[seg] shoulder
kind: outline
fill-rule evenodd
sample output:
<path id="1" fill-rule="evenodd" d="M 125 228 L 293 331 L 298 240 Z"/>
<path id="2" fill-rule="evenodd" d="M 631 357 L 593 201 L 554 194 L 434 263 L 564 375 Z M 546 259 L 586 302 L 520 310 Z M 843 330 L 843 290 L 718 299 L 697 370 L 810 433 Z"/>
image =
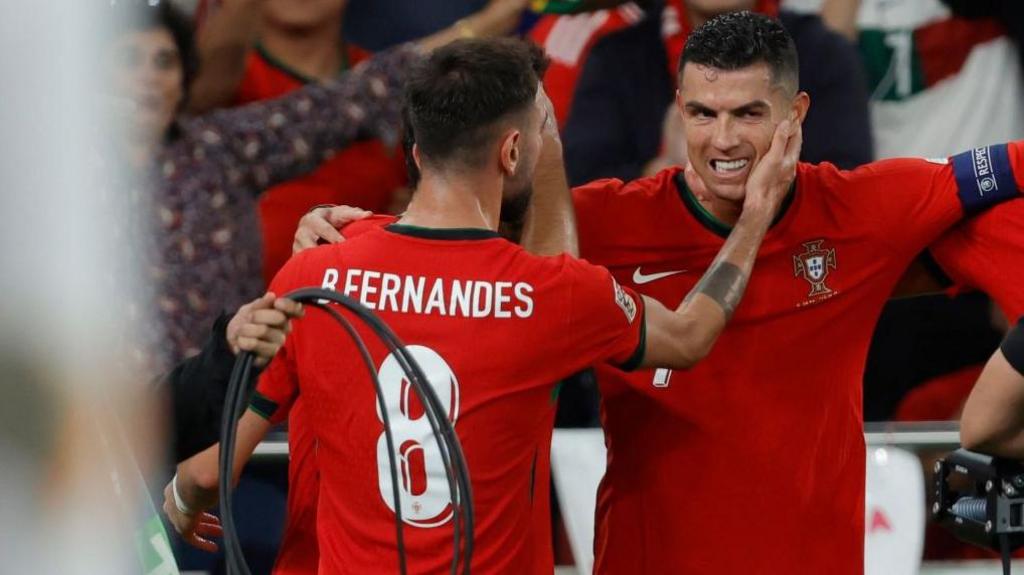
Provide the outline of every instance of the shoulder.
<path id="1" fill-rule="evenodd" d="M 682 169 L 678 167 L 671 167 L 652 176 L 625 182 L 619 179 L 601 179 L 573 188 L 573 197 L 577 212 L 587 212 L 588 216 L 595 216 L 609 209 L 625 206 L 641 207 L 646 203 L 656 200 L 675 190 L 674 178 Z"/>

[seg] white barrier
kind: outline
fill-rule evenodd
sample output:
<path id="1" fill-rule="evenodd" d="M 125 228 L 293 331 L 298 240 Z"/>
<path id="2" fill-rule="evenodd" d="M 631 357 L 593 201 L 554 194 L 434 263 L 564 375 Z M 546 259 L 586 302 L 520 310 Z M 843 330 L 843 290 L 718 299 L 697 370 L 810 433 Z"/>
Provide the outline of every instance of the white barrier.
<path id="1" fill-rule="evenodd" d="M 919 462 L 915 455 L 903 449 L 888 447 L 873 447 L 868 450 L 867 469 L 866 506 L 865 575 L 915 575 L 920 571 L 925 519 L 925 486 Z M 559 429 L 554 431 L 551 455 L 552 475 L 577 569 L 580 574 L 588 574 L 592 572 L 594 522 L 597 488 L 605 470 L 606 454 L 603 435 L 601 429 Z"/>

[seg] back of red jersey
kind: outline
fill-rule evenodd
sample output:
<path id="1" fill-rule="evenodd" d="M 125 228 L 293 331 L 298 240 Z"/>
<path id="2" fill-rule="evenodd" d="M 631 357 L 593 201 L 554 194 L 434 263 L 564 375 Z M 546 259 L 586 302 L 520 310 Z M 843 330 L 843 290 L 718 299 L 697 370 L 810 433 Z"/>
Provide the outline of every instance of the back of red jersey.
<path id="1" fill-rule="evenodd" d="M 554 384 L 562 378 L 602 360 L 624 363 L 639 361 L 643 348 L 643 308 L 639 297 L 617 285 L 606 270 L 567 257 L 537 258 L 486 230 L 432 230 L 394 225 L 370 230 L 341 244 L 305 251 L 285 266 L 271 287 L 277 294 L 312 285 L 332 288 L 372 308 L 395 331 L 424 370 L 459 436 L 469 465 L 476 511 L 474 571 L 493 573 L 551 572 L 551 564 L 538 569 L 539 542 L 530 533 L 539 506 L 549 505 L 536 484 L 538 470 L 544 471 L 554 405 Z M 392 487 L 387 444 L 377 400 L 367 370 L 349 337 L 328 315 L 311 309 L 297 324 L 283 351 L 262 376 L 296 381 L 317 443 L 316 459 L 321 475 L 318 521 L 322 573 L 355 573 L 397 569 Z M 373 358 L 393 432 L 410 573 L 444 573 L 451 562 L 452 509 L 442 461 L 423 409 L 397 362 L 369 330 L 359 327 Z"/>

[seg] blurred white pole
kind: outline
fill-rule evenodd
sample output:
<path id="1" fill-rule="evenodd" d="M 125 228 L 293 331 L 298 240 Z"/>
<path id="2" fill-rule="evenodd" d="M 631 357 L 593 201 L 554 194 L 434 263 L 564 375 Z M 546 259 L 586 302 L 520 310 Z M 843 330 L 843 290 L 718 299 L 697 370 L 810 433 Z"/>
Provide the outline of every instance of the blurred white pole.
<path id="1" fill-rule="evenodd" d="M 114 421 L 134 415 L 121 409 L 141 391 L 137 377 L 118 369 L 124 362 L 120 344 L 128 332 L 121 296 L 133 288 L 133 278 L 124 265 L 125 235 L 115 233 L 126 221 L 116 187 L 103 184 L 125 180 L 99 169 L 118 165 L 104 151 L 105 141 L 116 127 L 103 117 L 104 74 L 103 25 L 111 25 L 110 0 L 1 0 L 0 5 L 0 70 L 4 85 L 0 93 L 0 315 L 0 556 L 4 573 L 118 574 L 140 572 L 134 546 L 137 511 L 129 501 L 142 495 L 124 474 L 137 470 L 121 438 L 111 434 Z M 132 422 L 132 437 L 152 436 Z M 142 446 L 138 453 L 151 454 L 154 446 Z M 145 412 L 145 405 L 134 405 L 132 411 Z"/>

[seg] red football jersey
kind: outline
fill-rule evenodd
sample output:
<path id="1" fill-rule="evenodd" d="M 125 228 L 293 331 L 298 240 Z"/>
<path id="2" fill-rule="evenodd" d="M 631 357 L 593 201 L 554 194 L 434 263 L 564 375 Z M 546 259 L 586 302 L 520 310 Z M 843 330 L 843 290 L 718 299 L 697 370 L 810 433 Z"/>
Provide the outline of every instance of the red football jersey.
<path id="1" fill-rule="evenodd" d="M 400 149 L 386 147 L 376 139 L 354 143 L 323 163 L 319 168 L 307 176 L 272 187 L 261 196 L 259 204 L 263 238 L 263 268 L 265 280 L 269 283 L 281 266 L 290 258 L 294 233 L 298 221 L 312 206 L 320 204 L 346 204 L 380 212 L 388 211 L 393 192 L 406 184 L 406 168 Z M 236 98 L 237 105 L 280 97 L 303 86 L 308 80 L 275 60 L 263 50 L 255 49 L 248 58 L 245 75 Z M 348 62 L 353 66 L 370 54 L 351 47 L 347 52 Z"/>
<path id="2" fill-rule="evenodd" d="M 863 573 L 865 450 L 862 429 L 862 378 L 869 341 L 879 313 L 909 261 L 963 216 L 962 204 L 973 208 L 995 182 L 1005 194 L 1014 194 L 1024 179 L 1024 150 L 1014 145 L 983 152 L 977 162 L 997 157 L 994 182 L 968 175 L 973 156 L 957 156 L 952 163 L 888 159 L 846 173 L 829 164 L 799 164 L 795 189 L 764 240 L 745 297 L 708 358 L 687 372 L 643 370 L 629 374 L 605 366 L 598 369 L 609 464 L 599 491 L 595 545 L 597 573 Z M 715 257 L 729 229 L 703 209 L 686 187 L 678 168 L 630 183 L 603 180 L 575 190 L 582 256 L 609 268 L 619 281 L 674 308 L 685 297 Z M 1008 169 L 1016 164 L 1016 182 Z"/>
<path id="3" fill-rule="evenodd" d="M 394 329 L 420 363 L 453 420 L 469 464 L 476 510 L 474 571 L 490 573 L 548 572 L 553 565 L 539 566 L 537 556 L 551 556 L 531 531 L 538 515 L 547 515 L 548 502 L 536 480 L 545 469 L 554 407 L 554 382 L 604 359 L 618 364 L 638 362 L 643 352 L 643 304 L 637 295 L 617 285 L 606 270 L 569 257 L 545 258 L 534 256 L 487 230 L 435 230 L 393 225 L 369 230 L 341 244 L 305 251 L 288 262 L 271 285 L 277 294 L 312 285 L 331 288 L 362 301 Z M 317 520 L 321 573 L 389 572 L 397 567 L 392 491 L 386 442 L 374 392 L 359 354 L 345 333 L 328 315 L 311 310 L 295 326 L 280 355 L 263 373 L 260 391 L 292 390 L 285 396 L 267 398 L 285 406 L 299 393 L 316 443 L 316 463 L 321 476 Z M 410 572 L 446 573 L 451 559 L 452 512 L 444 472 L 427 420 L 396 361 L 367 329 L 359 326 L 376 364 L 395 438 Z"/>
<path id="4" fill-rule="evenodd" d="M 1018 199 L 995 207 L 988 211 L 957 226 L 929 248 L 931 254 L 946 274 L 959 285 L 979 289 L 990 295 L 999 306 L 1011 324 L 1024 314 L 1024 200 Z"/>
<path id="5" fill-rule="evenodd" d="M 261 378 L 249 408 L 275 424 L 288 420 L 288 486 L 285 525 L 272 573 L 276 575 L 315 575 L 318 569 L 319 555 L 316 534 L 316 514 L 319 486 L 319 473 L 316 463 L 316 451 L 315 438 L 304 414 L 305 404 L 290 381 L 280 378 Z"/>

